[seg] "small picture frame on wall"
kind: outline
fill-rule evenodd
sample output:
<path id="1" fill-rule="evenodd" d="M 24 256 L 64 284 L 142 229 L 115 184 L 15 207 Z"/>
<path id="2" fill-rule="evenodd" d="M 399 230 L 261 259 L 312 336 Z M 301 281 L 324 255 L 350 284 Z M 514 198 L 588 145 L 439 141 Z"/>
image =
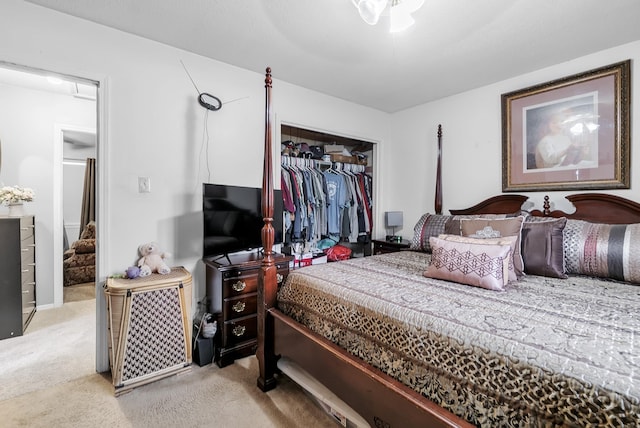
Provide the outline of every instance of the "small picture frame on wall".
<path id="1" fill-rule="evenodd" d="M 630 60 L 624 61 L 502 95 L 502 144 L 503 192 L 522 191 L 620 189 L 630 187 L 630 136 L 629 132 L 630 112 Z"/>

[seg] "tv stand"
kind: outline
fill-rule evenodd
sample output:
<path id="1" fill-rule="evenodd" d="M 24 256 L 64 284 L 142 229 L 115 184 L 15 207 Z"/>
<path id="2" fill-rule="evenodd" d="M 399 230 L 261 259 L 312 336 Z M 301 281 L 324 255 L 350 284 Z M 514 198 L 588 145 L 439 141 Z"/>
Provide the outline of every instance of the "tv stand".
<path id="1" fill-rule="evenodd" d="M 232 264 L 231 260 L 228 253 L 224 253 L 226 254 L 219 255 L 219 256 L 212 259 L 210 260 L 213 262 L 215 262 L 225 257 L 229 264 Z M 206 261 L 205 262 L 206 264 Z"/>
<path id="2" fill-rule="evenodd" d="M 264 254 L 257 252 L 246 253 L 224 255 L 214 259 L 204 259 L 206 274 L 207 311 L 213 314 L 217 322 L 217 331 L 215 337 L 215 351 L 214 360 L 219 367 L 224 367 L 232 363 L 237 359 L 254 354 L 257 347 L 257 296 L 258 276 Z M 280 254 L 274 254 L 277 271 L 277 276 L 279 284 L 284 281 L 289 272 L 289 264 L 293 257 Z"/>

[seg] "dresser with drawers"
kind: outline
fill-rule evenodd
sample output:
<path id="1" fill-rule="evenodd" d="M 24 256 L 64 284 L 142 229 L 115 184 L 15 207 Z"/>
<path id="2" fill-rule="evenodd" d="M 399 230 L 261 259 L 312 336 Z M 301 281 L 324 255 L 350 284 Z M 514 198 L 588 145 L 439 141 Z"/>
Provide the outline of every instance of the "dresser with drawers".
<path id="1" fill-rule="evenodd" d="M 217 330 L 214 341 L 214 360 L 218 366 L 223 367 L 233 363 L 235 359 L 245 357 L 255 353 L 257 345 L 257 294 L 258 280 L 262 259 L 260 255 L 255 253 L 236 254 L 216 259 L 205 259 L 206 273 L 207 310 L 214 315 L 217 322 Z M 282 255 L 276 253 L 275 258 L 277 270 L 278 283 L 282 283 L 288 274 L 291 257 Z"/>
<path id="2" fill-rule="evenodd" d="M 35 267 L 35 222 L 33 216 L 25 216 L 21 217 L 0 217 L 0 339 L 22 336 L 36 310 Z"/>

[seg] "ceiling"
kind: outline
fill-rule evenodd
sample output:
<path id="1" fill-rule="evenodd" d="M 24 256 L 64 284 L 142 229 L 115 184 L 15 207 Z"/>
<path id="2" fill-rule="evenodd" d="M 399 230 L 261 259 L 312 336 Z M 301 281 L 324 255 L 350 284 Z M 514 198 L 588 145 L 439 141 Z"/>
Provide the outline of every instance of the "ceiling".
<path id="1" fill-rule="evenodd" d="M 27 0 L 27 1 L 260 73 L 268 66 L 272 68 L 274 78 L 387 112 L 393 112 L 499 81 L 629 42 L 640 40 L 640 0 L 426 0 L 424 6 L 414 14 L 416 24 L 404 33 L 388 33 L 388 16 L 383 16 L 377 26 L 369 26 L 361 20 L 351 0 L 82 0 Z"/>

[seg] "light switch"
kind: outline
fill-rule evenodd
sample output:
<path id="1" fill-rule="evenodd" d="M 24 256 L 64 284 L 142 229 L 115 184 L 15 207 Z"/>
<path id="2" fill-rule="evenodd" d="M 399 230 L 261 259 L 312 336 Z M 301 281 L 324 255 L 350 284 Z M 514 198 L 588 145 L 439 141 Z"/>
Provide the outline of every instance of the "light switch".
<path id="1" fill-rule="evenodd" d="M 149 193 L 151 192 L 150 183 L 150 178 L 148 177 L 138 177 L 138 187 L 139 193 Z"/>

